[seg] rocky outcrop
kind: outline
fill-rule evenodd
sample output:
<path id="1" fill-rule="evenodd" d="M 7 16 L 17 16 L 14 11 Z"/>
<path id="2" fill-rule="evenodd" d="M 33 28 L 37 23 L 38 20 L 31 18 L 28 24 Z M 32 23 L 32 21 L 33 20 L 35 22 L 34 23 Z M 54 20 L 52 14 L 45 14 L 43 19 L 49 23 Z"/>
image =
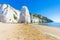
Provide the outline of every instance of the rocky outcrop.
<path id="1" fill-rule="evenodd" d="M 23 6 L 21 10 L 20 18 L 19 22 L 22 23 L 30 23 L 30 16 L 28 8 L 25 6 Z"/>
<path id="2" fill-rule="evenodd" d="M 7 4 L 0 4 L 0 22 L 11 23 L 23 23 L 21 22 L 26 23 L 30 23 L 30 16 L 28 8 L 25 6 L 22 7 L 21 11 L 15 9 L 9 5 Z"/>
<path id="3" fill-rule="evenodd" d="M 54 22 L 52 20 L 48 19 L 48 18 L 41 15 L 34 14 L 30 13 L 31 19 L 31 23 L 37 23 L 37 24 L 41 23 L 45 23 Z"/>
<path id="4" fill-rule="evenodd" d="M 19 18 L 18 16 L 20 13 L 21 12 L 11 7 L 10 5 L 6 4 L 0 4 L 0 22 L 11 23 L 17 23 Z"/>

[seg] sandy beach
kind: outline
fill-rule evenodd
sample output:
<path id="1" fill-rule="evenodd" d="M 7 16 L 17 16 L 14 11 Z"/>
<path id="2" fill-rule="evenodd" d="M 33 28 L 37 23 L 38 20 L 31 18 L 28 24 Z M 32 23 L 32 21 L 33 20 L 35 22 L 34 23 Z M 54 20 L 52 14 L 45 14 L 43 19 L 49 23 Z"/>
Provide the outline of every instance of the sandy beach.
<path id="1" fill-rule="evenodd" d="M 38 25 L 34 24 L 31 26 L 35 27 L 41 31 L 45 32 L 43 33 L 45 34 L 55 38 L 55 39 L 60 40 L 60 28 L 52 27 L 48 26 L 50 27 L 43 25 Z"/>
<path id="2" fill-rule="evenodd" d="M 58 36 L 60 32 L 60 31 L 57 31 L 60 30 L 60 29 L 57 29 L 57 28 L 50 28 L 51 27 L 43 26 L 43 25 L 36 25 L 36 24 L 7 24 L 7 23 L 0 23 L 0 40 L 60 40 L 58 37 L 51 36 L 51 34 L 53 35 L 53 34 Z M 50 33 L 52 33 L 50 34 Z"/>

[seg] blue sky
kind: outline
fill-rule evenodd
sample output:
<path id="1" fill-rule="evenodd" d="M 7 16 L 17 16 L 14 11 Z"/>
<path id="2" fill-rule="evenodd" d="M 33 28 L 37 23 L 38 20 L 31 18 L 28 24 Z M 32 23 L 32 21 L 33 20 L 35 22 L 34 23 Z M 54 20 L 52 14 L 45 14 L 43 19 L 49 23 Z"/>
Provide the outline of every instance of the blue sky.
<path id="1" fill-rule="evenodd" d="M 30 12 L 36 14 L 40 14 L 56 22 L 60 22 L 60 0 L 1 0 L 0 3 L 1 4 L 5 3 L 3 4 L 9 4 L 16 9 L 21 10 L 22 6 L 27 6 L 28 7 Z"/>

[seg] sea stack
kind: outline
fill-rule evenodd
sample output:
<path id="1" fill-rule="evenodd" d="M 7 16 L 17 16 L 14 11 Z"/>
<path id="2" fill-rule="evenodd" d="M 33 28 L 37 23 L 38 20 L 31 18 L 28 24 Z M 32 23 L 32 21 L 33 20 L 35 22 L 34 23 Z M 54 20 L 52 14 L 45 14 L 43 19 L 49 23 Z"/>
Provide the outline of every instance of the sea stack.
<path id="1" fill-rule="evenodd" d="M 30 23 L 30 16 L 28 8 L 25 6 L 23 6 L 21 10 L 20 18 L 19 22 L 24 23 Z"/>

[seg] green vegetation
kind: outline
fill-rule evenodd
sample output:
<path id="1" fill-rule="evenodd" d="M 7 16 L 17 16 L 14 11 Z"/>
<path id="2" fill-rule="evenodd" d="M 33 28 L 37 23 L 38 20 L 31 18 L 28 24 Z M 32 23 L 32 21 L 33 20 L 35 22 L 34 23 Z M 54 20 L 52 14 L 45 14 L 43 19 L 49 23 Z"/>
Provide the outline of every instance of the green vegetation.
<path id="1" fill-rule="evenodd" d="M 16 21 L 17 19 L 17 17 L 14 13 L 13 16 Z"/>
<path id="2" fill-rule="evenodd" d="M 39 20 L 42 20 L 38 22 L 40 23 L 45 23 L 54 22 L 52 20 L 48 19 L 48 18 L 41 15 L 34 14 L 30 13 L 31 16 L 34 17 L 39 18 Z M 31 21 L 32 21 L 32 20 L 31 19 Z"/>

